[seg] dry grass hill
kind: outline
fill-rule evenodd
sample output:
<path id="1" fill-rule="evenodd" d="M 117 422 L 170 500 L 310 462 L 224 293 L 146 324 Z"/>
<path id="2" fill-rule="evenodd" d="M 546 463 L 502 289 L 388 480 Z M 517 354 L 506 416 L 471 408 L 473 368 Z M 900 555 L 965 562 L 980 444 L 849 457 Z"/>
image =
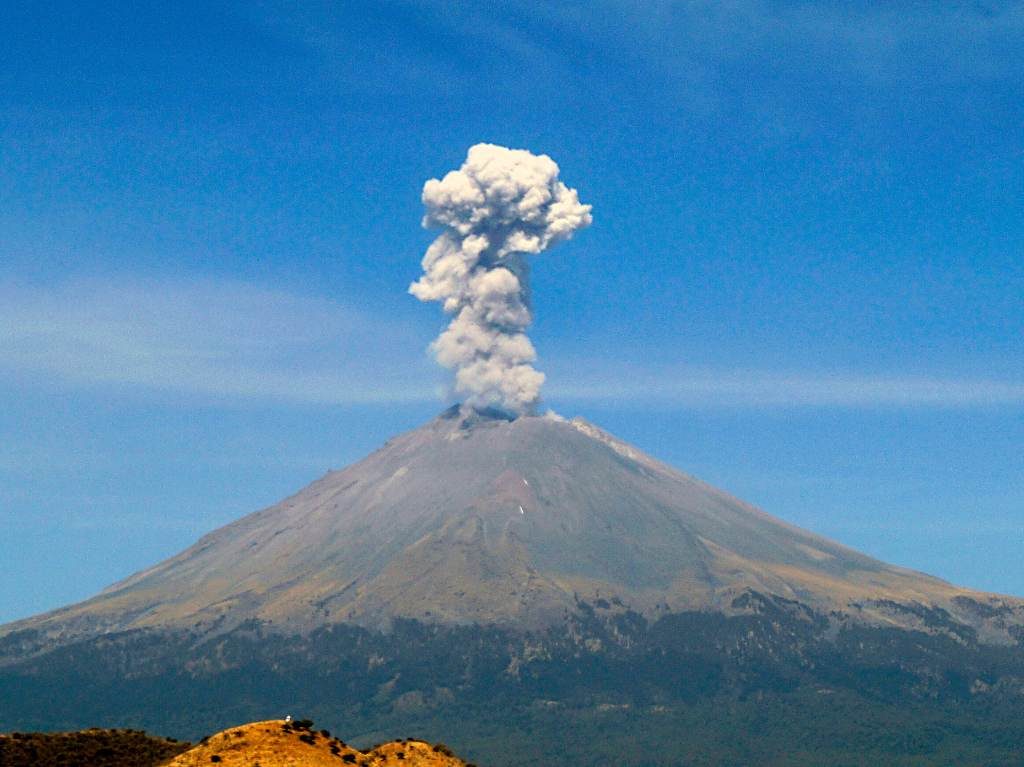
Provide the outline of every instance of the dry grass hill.
<path id="1" fill-rule="evenodd" d="M 195 747 L 177 756 L 165 767 L 208 767 L 213 764 L 229 767 L 341 767 L 346 764 L 366 767 L 466 767 L 466 763 L 452 754 L 446 746 L 412 739 L 389 742 L 364 751 L 349 746 L 325 730 L 315 731 L 308 720 L 290 723 L 280 720 L 268 720 L 231 728 L 205 739 Z"/>

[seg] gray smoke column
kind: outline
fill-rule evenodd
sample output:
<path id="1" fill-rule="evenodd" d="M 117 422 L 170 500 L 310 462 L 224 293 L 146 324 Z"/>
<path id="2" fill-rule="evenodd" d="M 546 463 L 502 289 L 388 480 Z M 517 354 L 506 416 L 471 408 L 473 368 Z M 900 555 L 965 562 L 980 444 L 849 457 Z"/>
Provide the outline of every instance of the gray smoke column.
<path id="1" fill-rule="evenodd" d="M 538 403 L 544 375 L 532 366 L 537 354 L 525 331 L 532 320 L 527 255 L 536 255 L 591 223 L 590 206 L 580 203 L 577 192 L 559 181 L 559 167 L 549 156 L 487 144 L 473 145 L 463 165 L 440 180 L 432 179 L 425 183 L 422 199 L 425 206 L 424 227 L 444 229 L 428 249 L 421 263 L 425 274 L 408 289 L 421 301 L 439 301 L 453 320 L 430 347 L 439 363 L 455 370 L 454 390 L 475 407 L 496 407 L 515 415 L 531 412 Z"/>

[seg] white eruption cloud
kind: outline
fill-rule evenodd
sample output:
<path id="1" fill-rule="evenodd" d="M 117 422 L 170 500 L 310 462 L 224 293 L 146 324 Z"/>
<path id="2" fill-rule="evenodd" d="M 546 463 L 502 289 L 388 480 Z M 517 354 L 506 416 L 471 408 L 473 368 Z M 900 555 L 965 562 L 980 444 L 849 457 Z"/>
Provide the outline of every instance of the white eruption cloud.
<path id="1" fill-rule="evenodd" d="M 438 301 L 453 320 L 430 347 L 439 363 L 455 370 L 454 390 L 475 407 L 496 407 L 516 415 L 531 412 L 538 403 L 544 375 L 532 366 L 537 354 L 525 331 L 532 320 L 527 255 L 536 255 L 591 223 L 590 205 L 580 204 L 577 192 L 559 181 L 559 167 L 550 157 L 488 144 L 473 145 L 460 169 L 425 183 L 422 199 L 425 206 L 424 227 L 444 229 L 422 258 L 423 276 L 409 287 L 410 293 L 422 301 Z"/>

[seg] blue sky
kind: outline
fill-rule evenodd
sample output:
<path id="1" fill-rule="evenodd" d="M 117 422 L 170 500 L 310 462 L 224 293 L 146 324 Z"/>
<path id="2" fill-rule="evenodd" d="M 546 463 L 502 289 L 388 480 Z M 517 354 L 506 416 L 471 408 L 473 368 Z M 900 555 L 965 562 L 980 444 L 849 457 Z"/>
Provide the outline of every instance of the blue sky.
<path id="1" fill-rule="evenodd" d="M 271 503 L 434 415 L 443 404 L 446 378 L 424 351 L 445 318 L 405 292 L 434 233 L 420 229 L 422 183 L 460 165 L 470 144 L 486 141 L 550 154 L 593 211 L 594 225 L 534 261 L 535 341 L 548 405 L 566 415 L 583 415 L 647 450 L 780 516 L 890 561 L 975 587 L 1024 595 L 1024 339 L 1024 3 L 618 2 L 586 3 L 386 3 L 133 5 L 8 3 L 0 11 L 0 570 L 0 621 L 79 599 L 191 543 L 202 532 Z"/>

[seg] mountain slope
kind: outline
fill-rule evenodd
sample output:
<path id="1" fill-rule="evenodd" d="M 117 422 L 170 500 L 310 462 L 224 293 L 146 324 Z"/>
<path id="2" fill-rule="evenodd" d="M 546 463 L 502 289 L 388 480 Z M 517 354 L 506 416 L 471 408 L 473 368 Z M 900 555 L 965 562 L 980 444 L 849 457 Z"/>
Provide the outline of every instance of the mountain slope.
<path id="1" fill-rule="evenodd" d="M 31 628 L 53 640 L 138 628 L 225 630 L 252 619 L 293 632 L 341 622 L 384 629 L 397 617 L 444 624 L 487 624 L 531 628 L 555 625 L 591 602 L 651 617 L 688 610 L 744 612 L 746 592 L 777 596 L 858 622 L 929 630 L 944 622 L 971 626 L 985 642 L 1012 643 L 1011 628 L 1024 623 L 1024 602 L 960 589 L 933 577 L 894 567 L 783 522 L 651 458 L 584 421 L 545 416 L 508 420 L 454 407 L 422 427 L 395 438 L 359 463 L 329 474 L 287 500 L 212 532 L 183 553 L 114 585 L 92 600 L 4 627 L 0 635 Z"/>

